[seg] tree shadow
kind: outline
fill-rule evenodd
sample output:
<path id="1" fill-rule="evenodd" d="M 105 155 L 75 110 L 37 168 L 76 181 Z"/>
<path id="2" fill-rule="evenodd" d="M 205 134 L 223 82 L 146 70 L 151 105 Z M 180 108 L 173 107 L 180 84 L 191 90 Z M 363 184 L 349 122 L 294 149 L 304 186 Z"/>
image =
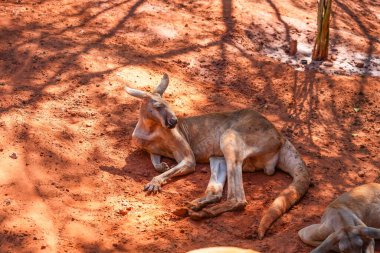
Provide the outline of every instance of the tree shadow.
<path id="1" fill-rule="evenodd" d="M 189 106 L 196 112 L 237 109 L 243 107 L 232 102 L 241 101 L 247 107 L 257 107 L 266 115 L 276 119 L 275 123 L 294 144 L 306 160 L 313 176 L 313 184 L 305 198 L 271 228 L 270 237 L 261 242 L 254 241 L 255 246 L 264 251 L 272 248 L 271 241 L 284 241 L 281 235 L 285 232 L 292 235 L 306 223 L 318 220 L 323 207 L 338 194 L 363 181 L 352 177 L 352 173 L 361 169 L 352 165 L 362 163 L 355 156 L 364 152 L 365 148 L 358 148 L 352 133 L 369 123 L 359 114 L 347 113 L 341 110 L 352 105 L 363 107 L 367 102 L 368 92 L 365 88 L 369 82 L 365 76 L 360 83 L 353 82 L 355 94 L 347 107 L 339 100 L 342 90 L 336 78 L 307 69 L 305 73 L 289 70 L 288 66 L 259 57 L 260 45 L 253 51 L 238 40 L 256 45 L 252 31 L 266 35 L 265 29 L 253 21 L 249 27 L 242 27 L 234 16 L 234 1 L 221 0 L 220 18 L 224 29 L 222 34 L 213 35 L 205 44 L 184 38 L 163 41 L 165 46 L 157 46 L 154 41 L 148 45 L 156 51 L 134 45 L 123 36 L 130 36 L 129 31 L 137 30 L 147 38 L 153 34 L 147 27 L 139 28 L 134 21 L 140 17 L 145 21 L 154 18 L 138 11 L 147 2 L 140 0 L 78 4 L 74 11 L 65 14 L 67 19 L 79 17 L 79 22 L 58 29 L 59 23 L 14 22 L 8 27 L 1 27 L 0 35 L 4 40 L 0 53 L 0 81 L 7 85 L 0 84 L 0 117 L 28 108 L 30 113 L 25 119 L 31 121 L 38 117 L 38 111 L 49 100 L 61 101 L 66 108 L 72 96 L 81 102 L 86 101 L 86 97 L 74 97 L 88 89 L 95 103 L 101 129 L 97 133 L 103 138 L 89 138 L 87 146 L 78 142 L 83 140 L 82 132 L 69 126 L 92 118 L 79 115 L 81 107 L 87 108 L 85 103 L 72 103 L 67 112 L 58 108 L 54 115 L 64 119 L 66 125 L 49 136 L 50 142 L 43 144 L 28 131 L 20 131 L 14 137 L 30 143 L 25 148 L 26 163 L 33 161 L 32 155 L 37 149 L 41 154 L 41 166 L 48 166 L 46 182 L 37 182 L 34 194 L 47 202 L 52 199 L 70 199 L 69 204 L 76 203 L 85 214 L 95 212 L 90 207 L 92 200 L 86 199 L 84 191 L 101 189 L 108 193 L 103 196 L 91 195 L 100 203 L 104 203 L 122 191 L 118 188 L 141 186 L 157 174 L 150 163 L 149 157 L 144 151 L 131 149 L 131 135 L 137 118 L 138 104 L 131 102 L 122 102 L 114 96 L 103 86 L 97 94 L 93 83 L 102 83 L 119 70 L 126 67 L 145 67 L 161 73 L 164 69 L 171 73 L 186 71 L 186 68 L 168 61 L 191 53 L 203 55 L 211 61 L 213 81 L 209 86 L 195 86 L 198 93 L 210 93 L 207 87 L 216 92 Z M 281 172 L 270 178 L 260 173 L 243 175 L 250 206 L 240 214 L 230 213 L 210 220 L 195 223 L 187 220 L 177 221 L 168 214 L 167 231 L 154 229 L 147 234 L 153 240 L 135 242 L 141 251 L 181 250 L 208 245 L 220 245 L 222 240 L 240 246 L 252 247 L 252 239 L 246 239 L 242 232 L 257 224 L 262 212 L 291 179 Z M 146 205 L 165 207 L 196 198 L 203 192 L 209 178 L 208 165 L 197 165 L 197 172 L 190 176 L 173 180 L 178 184 L 165 185 L 166 192 Z M 357 17 L 349 4 L 338 2 L 338 6 L 352 18 L 371 43 L 367 50 L 367 62 L 371 61 L 377 41 L 366 24 Z M 106 247 L 100 243 L 83 244 L 82 251 L 107 252 L 128 251 L 128 247 L 116 241 L 114 248 Z M 286 23 L 274 1 L 266 0 L 285 30 L 286 40 L 290 40 L 290 25 Z M 104 28 L 99 18 L 114 11 L 124 12 L 115 23 Z M 100 70 L 91 68 L 91 61 L 107 61 L 107 57 L 112 59 L 110 66 Z M 192 87 L 193 82 L 186 82 L 187 76 L 195 82 L 200 80 L 200 76 L 187 74 L 176 78 Z M 5 245 L 2 240 L 19 243 L 17 233 L 8 237 L 0 234 L 0 244 Z M 185 6 L 170 10 L 187 9 L 190 16 L 198 9 L 186 3 L 177 3 Z M 365 161 L 379 168 L 379 163 L 373 153 L 369 153 Z M 294 238 L 288 242 L 302 251 L 310 250 Z M 159 247 L 160 239 L 153 239 L 158 232 L 168 238 L 163 247 Z M 335 157 L 324 155 L 328 148 L 341 148 Z M 317 131 L 317 125 L 326 129 L 333 125 L 338 131 L 322 133 Z M 82 58 L 92 56 L 93 49 L 105 52 L 106 57 Z M 82 187 L 77 192 L 64 185 L 69 182 Z M 124 157 L 117 163 L 109 157 L 112 151 L 119 152 L 111 157 Z M 236 63 L 242 58 L 249 63 L 240 69 Z M 27 128 L 51 131 L 37 124 Z M 83 153 L 74 154 L 77 145 L 83 145 Z M 120 222 L 113 215 L 101 221 Z M 64 149 L 58 145 L 70 147 L 73 151 L 67 156 L 63 155 L 70 149 Z M 115 231 L 111 229 L 103 237 L 111 237 Z M 333 117 L 325 118 L 326 106 Z M 32 31 L 39 35 L 29 38 L 26 34 Z M 252 216 L 252 224 L 247 224 L 246 215 Z M 92 28 L 90 32 L 79 33 L 83 28 Z M 174 7 L 175 3 L 164 2 L 164 6 Z M 323 146 L 315 137 L 328 141 Z M 48 190 L 40 189 L 46 184 L 52 184 Z M 98 173 L 106 178 L 103 182 L 97 178 Z M 332 97 L 321 96 L 322 92 L 331 93 Z M 107 143 L 102 149 L 98 145 L 98 141 Z M 305 218 L 304 208 L 312 210 Z M 80 161 L 81 167 L 85 171 L 75 170 Z M 50 209 L 68 207 L 50 205 Z M 85 183 L 88 179 L 98 181 L 91 184 Z M 72 208 L 60 212 L 71 214 Z M 178 240 L 177 246 L 167 243 Z M 18 244 L 8 244 L 17 250 Z M 58 160 L 61 165 L 60 169 L 55 165 Z M 130 195 L 138 195 L 137 190 Z M 63 181 L 57 183 L 56 177 Z M 222 232 L 215 235 L 212 231 Z M 47 90 L 56 89 L 53 93 Z M 114 210 L 105 209 L 110 213 Z"/>

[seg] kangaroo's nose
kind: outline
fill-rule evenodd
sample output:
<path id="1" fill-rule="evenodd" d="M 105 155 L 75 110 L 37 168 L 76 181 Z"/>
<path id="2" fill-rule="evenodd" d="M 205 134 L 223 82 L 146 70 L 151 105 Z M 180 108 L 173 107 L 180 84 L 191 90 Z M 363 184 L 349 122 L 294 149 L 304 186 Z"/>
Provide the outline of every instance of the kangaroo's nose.
<path id="1" fill-rule="evenodd" d="M 177 118 L 171 118 L 169 121 L 170 124 L 173 125 L 177 124 L 177 120 L 178 122 Z"/>
<path id="2" fill-rule="evenodd" d="M 175 126 L 176 125 L 178 121 L 177 118 L 170 118 L 168 121 L 169 125 L 171 128 Z"/>

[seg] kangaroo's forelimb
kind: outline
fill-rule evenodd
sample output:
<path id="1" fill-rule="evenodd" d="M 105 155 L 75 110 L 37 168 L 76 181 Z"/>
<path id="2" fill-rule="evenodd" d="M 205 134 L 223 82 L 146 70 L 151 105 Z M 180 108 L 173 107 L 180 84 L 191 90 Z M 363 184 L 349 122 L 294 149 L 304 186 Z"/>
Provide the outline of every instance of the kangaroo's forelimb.
<path id="1" fill-rule="evenodd" d="M 149 183 L 144 186 L 144 190 L 149 192 L 156 193 L 160 191 L 161 191 L 161 186 L 167 182 L 167 180 L 173 177 L 186 175 L 195 171 L 195 164 L 192 162 L 188 160 L 185 159 L 172 168 L 153 178 Z"/>

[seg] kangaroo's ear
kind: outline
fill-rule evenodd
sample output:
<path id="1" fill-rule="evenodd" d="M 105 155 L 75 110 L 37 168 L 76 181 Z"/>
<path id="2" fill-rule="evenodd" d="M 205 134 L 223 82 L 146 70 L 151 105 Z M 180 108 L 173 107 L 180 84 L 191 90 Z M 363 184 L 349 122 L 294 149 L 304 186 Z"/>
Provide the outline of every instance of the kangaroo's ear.
<path id="1" fill-rule="evenodd" d="M 156 88 L 154 91 L 154 93 L 157 93 L 161 95 L 162 96 L 168 86 L 169 82 L 169 78 L 167 74 L 165 73 L 162 78 L 160 83 Z"/>
<path id="2" fill-rule="evenodd" d="M 135 97 L 142 98 L 144 98 L 149 97 L 149 93 L 145 92 L 146 91 L 141 91 L 136 89 L 130 88 L 126 86 L 125 89 L 126 92 L 131 95 Z"/>

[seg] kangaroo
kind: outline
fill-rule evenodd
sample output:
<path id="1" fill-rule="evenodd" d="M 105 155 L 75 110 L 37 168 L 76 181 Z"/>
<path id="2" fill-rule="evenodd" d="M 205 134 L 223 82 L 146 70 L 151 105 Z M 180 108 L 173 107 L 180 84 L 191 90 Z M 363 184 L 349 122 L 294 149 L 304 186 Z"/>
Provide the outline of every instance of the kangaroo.
<path id="1" fill-rule="evenodd" d="M 343 194 L 329 204 L 321 219 L 321 223 L 311 225 L 300 230 L 298 234 L 303 242 L 312 246 L 319 246 L 312 251 L 312 253 L 323 253 L 332 250 L 337 252 L 354 253 L 374 253 L 375 239 L 380 239 L 380 184 L 374 183 L 370 183 L 355 188 L 350 191 Z"/>
<path id="2" fill-rule="evenodd" d="M 254 110 L 246 109 L 231 112 L 213 113 L 190 117 L 177 118 L 162 96 L 169 83 L 169 76 L 165 73 L 162 80 L 152 93 L 125 87 L 127 93 L 142 100 L 139 119 L 132 135 L 137 144 L 150 153 L 151 162 L 156 170 L 161 173 L 144 186 L 144 190 L 153 193 L 160 191 L 163 184 L 173 177 L 185 175 L 195 171 L 195 163 L 205 163 L 210 162 L 211 172 L 211 177 L 204 197 L 195 200 L 190 202 L 189 213 L 190 217 L 194 219 L 213 217 L 225 212 L 244 209 L 247 204 L 243 187 L 242 172 L 263 169 L 266 174 L 272 175 L 277 167 L 293 176 L 293 182 L 284 190 L 279 195 L 264 214 L 259 224 L 258 235 L 260 239 L 264 237 L 265 233 L 272 223 L 281 216 L 305 194 L 309 186 L 310 180 L 309 172 L 299 154 L 291 143 L 277 131 L 271 122 Z M 209 204 L 219 202 L 222 196 L 223 189 L 226 179 L 228 183 L 227 200 L 211 207 L 205 208 Z M 178 164 L 171 168 L 165 163 L 160 161 L 162 156 L 175 159 Z"/>

